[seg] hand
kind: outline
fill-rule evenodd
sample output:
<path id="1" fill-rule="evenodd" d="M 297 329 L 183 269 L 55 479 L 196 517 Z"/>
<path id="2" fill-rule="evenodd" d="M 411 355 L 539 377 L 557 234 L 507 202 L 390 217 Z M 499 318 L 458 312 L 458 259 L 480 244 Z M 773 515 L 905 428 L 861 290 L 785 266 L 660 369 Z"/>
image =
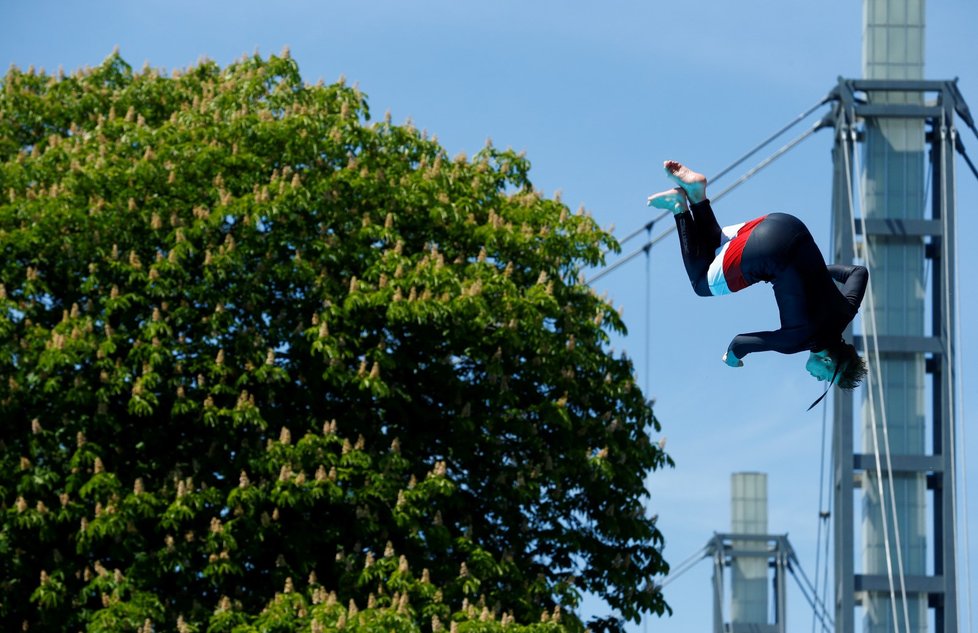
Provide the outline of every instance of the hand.
<path id="1" fill-rule="evenodd" d="M 723 362 L 730 367 L 734 367 L 735 368 L 744 366 L 743 361 L 737 358 L 733 353 L 728 350 L 722 357 Z"/>

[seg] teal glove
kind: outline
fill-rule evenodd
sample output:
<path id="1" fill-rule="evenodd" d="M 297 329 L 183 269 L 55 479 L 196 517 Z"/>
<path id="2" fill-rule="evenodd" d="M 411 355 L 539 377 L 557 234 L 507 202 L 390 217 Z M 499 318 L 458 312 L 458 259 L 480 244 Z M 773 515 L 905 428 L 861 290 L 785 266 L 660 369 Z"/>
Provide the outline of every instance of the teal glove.
<path id="1" fill-rule="evenodd" d="M 743 361 L 737 358 L 733 353 L 728 350 L 722 357 L 723 362 L 730 367 L 734 367 L 735 368 L 744 366 Z"/>

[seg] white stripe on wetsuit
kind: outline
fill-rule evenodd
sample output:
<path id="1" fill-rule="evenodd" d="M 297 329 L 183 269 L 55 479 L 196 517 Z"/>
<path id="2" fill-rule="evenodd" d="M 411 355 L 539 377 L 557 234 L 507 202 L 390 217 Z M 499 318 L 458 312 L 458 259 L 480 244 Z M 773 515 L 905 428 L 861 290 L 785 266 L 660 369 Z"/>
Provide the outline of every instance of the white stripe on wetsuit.
<path id="1" fill-rule="evenodd" d="M 741 221 L 741 223 L 721 228 L 721 241 L 720 245 L 715 252 L 715 257 L 709 267 L 707 274 L 707 279 L 709 286 L 712 295 L 716 296 L 731 293 L 726 280 L 724 273 L 723 261 L 727 248 L 732 240 L 746 223 Z"/>

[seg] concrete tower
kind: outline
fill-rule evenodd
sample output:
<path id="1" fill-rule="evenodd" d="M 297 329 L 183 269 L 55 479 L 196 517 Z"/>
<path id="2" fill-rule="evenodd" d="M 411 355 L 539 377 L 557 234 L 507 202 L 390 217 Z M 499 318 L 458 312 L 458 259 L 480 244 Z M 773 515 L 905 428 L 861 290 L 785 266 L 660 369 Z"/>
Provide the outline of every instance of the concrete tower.
<path id="1" fill-rule="evenodd" d="M 925 128 L 921 118 L 866 118 L 862 171 L 862 206 L 864 219 L 923 220 L 925 213 Z M 927 547 L 926 476 L 920 472 L 892 472 L 896 519 L 877 494 L 881 483 L 885 494 L 890 494 L 889 481 L 879 482 L 875 469 L 866 469 L 863 487 L 862 508 L 862 560 L 865 575 L 887 575 L 887 558 L 893 570 L 902 559 L 904 575 L 925 576 Z M 923 354 L 884 354 L 880 356 L 880 373 L 871 372 L 866 387 L 874 390 L 875 399 L 864 398 L 861 429 L 862 453 L 873 455 L 887 438 L 891 455 L 925 455 L 925 359 Z M 875 318 L 877 336 L 919 337 L 925 335 L 925 243 L 918 235 L 910 238 L 867 234 L 864 241 L 872 261 L 871 297 L 863 301 L 863 323 Z M 863 78 L 879 80 L 922 80 L 924 63 L 924 0 L 864 0 Z M 894 610 L 888 590 L 865 592 L 862 629 L 866 633 L 884 633 L 906 630 L 904 623 L 893 623 L 893 614 L 903 618 L 903 604 Z M 922 92 L 867 92 L 868 101 L 875 105 L 906 104 L 918 106 L 924 104 Z M 927 596 L 915 593 L 906 597 L 910 631 L 926 632 Z M 888 425 L 887 434 L 882 427 L 884 411 Z"/>
<path id="2" fill-rule="evenodd" d="M 768 592 L 769 581 L 768 576 L 767 543 L 760 541 L 747 541 L 736 539 L 733 543 L 735 549 L 764 555 L 742 556 L 734 559 L 731 565 L 731 622 L 735 625 L 750 625 L 767 624 L 769 619 Z M 733 473 L 731 480 L 731 531 L 733 535 L 766 535 L 768 530 L 767 511 L 767 478 L 765 473 Z"/>
<path id="3" fill-rule="evenodd" d="M 765 473 L 746 472 L 733 474 L 731 481 L 731 533 L 716 533 L 707 545 L 707 556 L 713 560 L 714 633 L 786 633 L 786 578 L 792 564 L 798 562 L 786 535 L 767 534 L 767 477 Z M 729 621 L 724 617 L 729 600 Z"/>
<path id="4" fill-rule="evenodd" d="M 870 287 L 861 306 L 861 335 L 848 334 L 869 364 L 857 434 L 853 399 L 837 393 L 834 399 L 834 454 L 835 628 L 839 633 L 856 631 L 856 605 L 862 606 L 862 631 L 868 633 L 927 632 L 932 609 L 935 633 L 957 632 L 954 517 L 955 327 L 954 153 L 956 116 L 975 125 L 954 82 L 923 80 L 924 0 L 864 0 L 864 79 L 840 79 L 834 94 L 833 261 L 861 260 L 870 269 Z M 853 501 L 858 501 L 862 516 L 855 516 Z"/>

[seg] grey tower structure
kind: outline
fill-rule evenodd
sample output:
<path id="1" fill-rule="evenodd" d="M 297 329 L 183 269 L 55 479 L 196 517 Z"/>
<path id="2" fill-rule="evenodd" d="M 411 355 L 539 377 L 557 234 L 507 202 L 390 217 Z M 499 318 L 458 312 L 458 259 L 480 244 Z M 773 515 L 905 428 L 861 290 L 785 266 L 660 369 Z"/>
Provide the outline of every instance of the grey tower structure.
<path id="1" fill-rule="evenodd" d="M 731 534 L 716 533 L 707 545 L 707 556 L 712 559 L 714 566 L 713 582 L 714 598 L 714 633 L 786 633 L 786 579 L 792 563 L 797 560 L 786 536 L 767 534 L 767 478 L 764 473 L 733 473 L 731 480 Z M 730 621 L 726 621 L 725 613 L 729 613 Z M 773 586 L 773 601 L 769 588 Z M 729 600 L 729 612 L 724 609 Z"/>
<path id="2" fill-rule="evenodd" d="M 956 633 L 954 497 L 955 268 L 954 150 L 956 141 L 955 114 L 971 120 L 955 82 L 923 81 L 924 0 L 864 0 L 864 80 L 840 80 L 834 94 L 833 260 L 862 260 L 870 270 L 870 286 L 861 308 L 862 336 L 850 336 L 871 367 L 862 401 L 857 450 L 853 399 L 839 396 L 834 401 L 835 626 L 839 633 L 855 631 L 855 606 L 862 606 L 862 630 L 868 633 L 928 630 L 928 609 L 933 609 L 936 633 Z M 861 502 L 859 570 L 857 565 L 855 501 Z"/>

